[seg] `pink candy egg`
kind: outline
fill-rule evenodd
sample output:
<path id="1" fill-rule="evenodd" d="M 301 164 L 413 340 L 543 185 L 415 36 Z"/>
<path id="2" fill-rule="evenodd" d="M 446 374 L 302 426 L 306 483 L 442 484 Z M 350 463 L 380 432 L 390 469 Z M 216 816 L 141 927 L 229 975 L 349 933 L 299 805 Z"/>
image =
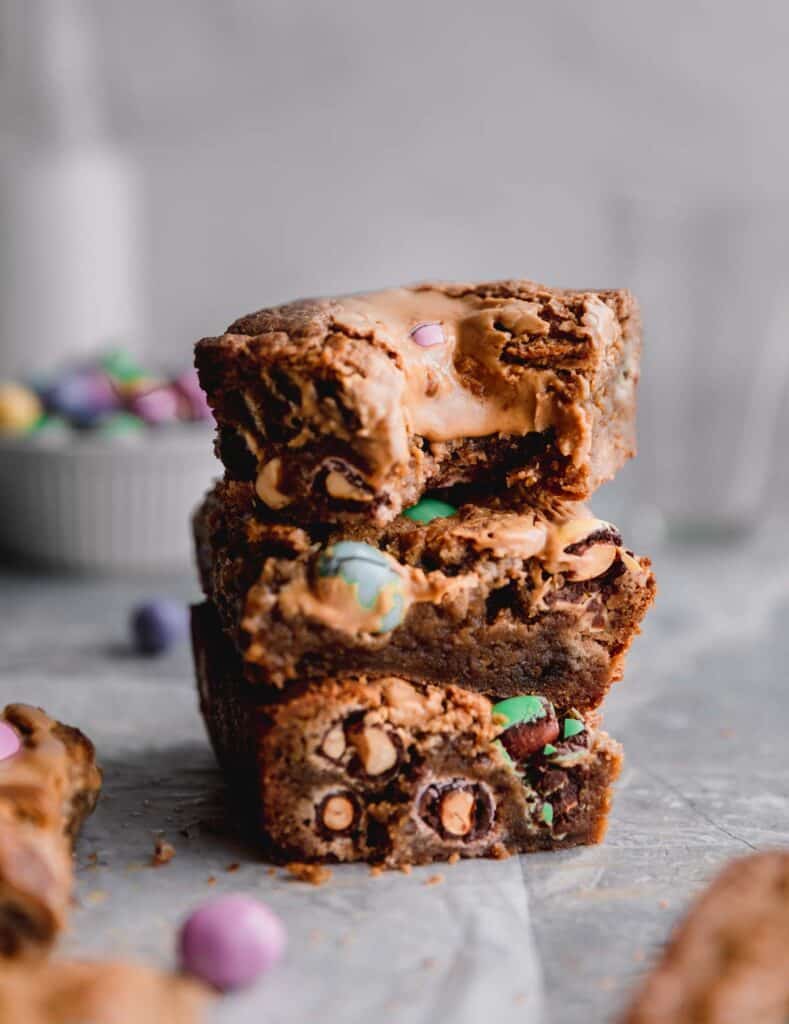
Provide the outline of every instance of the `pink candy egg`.
<path id="1" fill-rule="evenodd" d="M 131 399 L 129 403 L 129 410 L 149 424 L 156 425 L 174 422 L 179 419 L 179 401 L 178 396 L 174 390 L 165 386 L 161 386 L 137 393 Z"/>
<path id="2" fill-rule="evenodd" d="M 421 347 L 428 348 L 444 344 L 446 340 L 442 325 L 438 322 L 427 322 L 416 325 L 410 332 L 410 336 L 415 343 Z"/>
<path id="3" fill-rule="evenodd" d="M 193 420 L 211 420 L 213 415 L 204 392 L 200 386 L 196 370 L 192 368 L 179 375 L 172 383 L 186 406 L 187 418 Z"/>
<path id="4" fill-rule="evenodd" d="M 240 895 L 230 895 L 209 901 L 192 913 L 181 927 L 178 944 L 179 961 L 182 969 L 222 991 L 240 988 L 250 984 L 275 964 L 282 957 L 286 943 L 286 932 L 281 920 L 260 901 Z"/>
<path id="5" fill-rule="evenodd" d="M 13 756 L 21 749 L 21 742 L 18 734 L 14 728 L 4 721 L 0 720 L 0 761 L 4 760 Z"/>

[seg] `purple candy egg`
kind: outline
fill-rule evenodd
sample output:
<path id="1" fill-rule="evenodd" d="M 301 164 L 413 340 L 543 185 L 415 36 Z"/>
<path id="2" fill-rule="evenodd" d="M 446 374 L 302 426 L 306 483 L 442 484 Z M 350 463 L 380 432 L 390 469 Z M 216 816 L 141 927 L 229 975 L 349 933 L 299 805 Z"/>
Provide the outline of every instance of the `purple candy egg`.
<path id="1" fill-rule="evenodd" d="M 196 370 L 192 368 L 179 375 L 173 382 L 174 387 L 182 398 L 188 414 L 187 418 L 194 420 L 211 420 L 213 416 L 205 394 L 201 388 Z"/>
<path id="2" fill-rule="evenodd" d="M 425 322 L 417 325 L 410 331 L 410 335 L 413 341 L 421 347 L 426 348 L 444 344 L 446 339 L 444 333 L 442 325 L 438 322 Z"/>
<path id="3" fill-rule="evenodd" d="M 160 386 L 134 394 L 129 403 L 129 409 L 147 423 L 153 425 L 157 425 L 174 422 L 179 418 L 179 399 L 177 393 L 171 388 L 167 386 Z"/>
<path id="4" fill-rule="evenodd" d="M 193 912 L 183 924 L 177 941 L 180 968 L 221 990 L 237 989 L 250 984 L 281 959 L 286 945 L 286 931 L 280 919 L 264 904 L 254 899 L 240 895 L 229 895 L 208 902 Z"/>
<path id="5" fill-rule="evenodd" d="M 141 604 L 133 609 L 131 619 L 131 632 L 135 648 L 142 653 L 152 655 L 164 653 L 175 646 L 185 638 L 188 632 L 188 612 L 184 603 L 165 598 L 157 598 Z"/>
<path id="6" fill-rule="evenodd" d="M 21 749 L 21 741 L 19 735 L 11 725 L 4 721 L 0 720 L 0 761 L 4 760 L 13 756 Z"/>
<path id="7" fill-rule="evenodd" d="M 79 426 L 89 426 L 104 414 L 118 408 L 119 398 L 111 380 L 107 374 L 95 368 L 72 370 L 65 374 L 45 389 L 43 396 L 48 410 L 69 420 Z"/>

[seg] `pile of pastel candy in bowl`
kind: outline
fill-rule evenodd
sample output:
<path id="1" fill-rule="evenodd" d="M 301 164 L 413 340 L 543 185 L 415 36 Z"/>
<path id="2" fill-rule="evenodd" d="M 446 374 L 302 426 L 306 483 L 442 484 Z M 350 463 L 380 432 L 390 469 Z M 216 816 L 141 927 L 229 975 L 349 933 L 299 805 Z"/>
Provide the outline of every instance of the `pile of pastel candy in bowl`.
<path id="1" fill-rule="evenodd" d="M 212 416 L 192 367 L 172 374 L 153 373 L 124 350 L 113 350 L 89 361 L 81 361 L 65 367 L 52 375 L 26 382 L 0 382 L 0 434 L 49 443 L 77 436 L 130 439 L 144 436 L 148 429 L 211 422 Z"/>

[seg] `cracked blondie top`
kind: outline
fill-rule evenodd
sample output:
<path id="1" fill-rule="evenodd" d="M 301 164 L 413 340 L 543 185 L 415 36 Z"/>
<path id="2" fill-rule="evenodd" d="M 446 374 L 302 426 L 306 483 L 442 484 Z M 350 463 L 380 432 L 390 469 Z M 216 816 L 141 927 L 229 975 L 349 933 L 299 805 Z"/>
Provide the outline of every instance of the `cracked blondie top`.
<path id="1" fill-rule="evenodd" d="M 556 498 L 583 500 L 635 453 L 635 400 L 640 358 L 640 319 L 635 299 L 626 291 L 576 291 L 552 289 L 527 281 L 503 281 L 481 284 L 429 284 L 337 298 L 294 302 L 240 318 L 220 337 L 203 339 L 196 345 L 196 367 L 219 427 L 217 449 L 232 478 L 254 480 L 260 499 L 271 509 L 284 511 L 296 521 L 370 519 L 384 524 L 431 489 L 458 484 L 473 484 L 536 504 Z"/>
<path id="2" fill-rule="evenodd" d="M 275 686 L 352 671 L 394 672 L 436 683 L 448 682 L 501 697 L 539 690 L 555 701 L 584 710 L 599 705 L 611 683 L 622 676 L 624 656 L 653 597 L 656 585 L 648 561 L 629 552 L 616 529 L 575 504 L 561 507 L 550 520 L 534 510 L 520 513 L 471 505 L 455 508 L 443 502 L 423 502 L 381 529 L 369 524 L 304 528 L 265 518 L 252 484 L 218 483 L 196 514 L 195 530 L 203 590 L 218 610 L 226 631 L 243 655 L 248 679 Z"/>
<path id="3" fill-rule="evenodd" d="M 599 842 L 605 833 L 612 785 L 620 770 L 621 750 L 600 728 L 597 714 L 556 707 L 543 695 L 525 695 L 494 704 L 482 695 L 451 685 L 437 687 L 392 675 L 345 674 L 283 693 L 265 693 L 244 681 L 240 658 L 222 631 L 215 611 L 208 603 L 193 610 L 193 638 L 202 712 L 232 793 L 272 858 L 317 861 L 367 860 L 392 867 L 465 857 L 492 857 Z"/>

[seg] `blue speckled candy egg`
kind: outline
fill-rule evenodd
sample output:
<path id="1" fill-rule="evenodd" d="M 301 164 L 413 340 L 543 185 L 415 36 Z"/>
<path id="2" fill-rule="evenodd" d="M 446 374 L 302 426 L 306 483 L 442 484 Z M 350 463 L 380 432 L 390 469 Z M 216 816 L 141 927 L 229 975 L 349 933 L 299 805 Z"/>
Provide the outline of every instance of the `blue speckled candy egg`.
<path id="1" fill-rule="evenodd" d="M 388 632 L 400 625 L 405 615 L 404 581 L 393 565 L 392 561 L 386 554 L 366 543 L 354 541 L 341 541 L 329 547 L 320 557 L 317 566 L 317 574 L 319 578 L 339 577 L 355 590 L 357 600 L 363 608 L 373 609 L 386 588 L 392 594 L 392 606 L 383 617 L 377 632 Z"/>

